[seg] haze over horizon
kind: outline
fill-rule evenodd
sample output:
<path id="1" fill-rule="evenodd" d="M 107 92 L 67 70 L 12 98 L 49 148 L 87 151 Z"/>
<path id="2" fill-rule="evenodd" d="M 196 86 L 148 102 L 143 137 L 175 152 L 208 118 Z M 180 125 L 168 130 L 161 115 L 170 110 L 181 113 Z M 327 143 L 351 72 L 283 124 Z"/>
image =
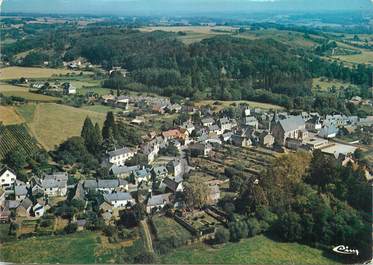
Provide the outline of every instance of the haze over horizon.
<path id="1" fill-rule="evenodd" d="M 312 12 L 325 11 L 373 11 L 373 7 L 372 0 L 267 0 L 150 0 L 52 0 L 27 0 L 4 0 L 1 7 L 1 12 L 7 13 L 12 12 L 35 13 L 61 13 L 103 15 L 142 15 L 146 16 L 153 15 L 194 15 L 224 13 L 277 12 L 275 11 L 300 12 L 308 11 Z"/>

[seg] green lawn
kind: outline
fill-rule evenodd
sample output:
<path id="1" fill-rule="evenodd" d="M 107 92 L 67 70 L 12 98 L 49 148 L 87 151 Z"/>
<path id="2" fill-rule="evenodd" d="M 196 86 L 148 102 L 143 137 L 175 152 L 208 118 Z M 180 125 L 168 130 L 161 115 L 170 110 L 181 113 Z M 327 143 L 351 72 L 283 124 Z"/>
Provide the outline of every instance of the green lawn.
<path id="1" fill-rule="evenodd" d="M 239 243 L 228 243 L 224 245 L 213 248 L 201 243 L 177 249 L 166 255 L 161 258 L 161 263 L 166 263 L 170 264 L 174 263 L 183 264 L 231 264 L 233 263 L 240 264 L 316 264 L 320 265 L 327 264 L 338 264 L 337 262 L 323 255 L 323 251 L 303 245 L 295 243 L 282 243 L 274 241 L 262 235 L 243 240 Z"/>
<path id="2" fill-rule="evenodd" d="M 172 236 L 174 236 L 184 241 L 190 239 L 192 237 L 190 233 L 173 219 L 172 218 L 155 216 L 154 218 L 153 216 L 153 222 L 158 232 L 158 237 L 160 240 L 168 238 Z"/>
<path id="3" fill-rule="evenodd" d="M 0 224 L 0 243 L 4 242 L 8 242 L 8 241 L 13 239 L 16 237 L 9 235 L 9 232 L 10 224 Z"/>
<path id="4" fill-rule="evenodd" d="M 123 111 L 123 109 L 118 108 L 114 108 L 110 106 L 101 105 L 97 104 L 97 105 L 84 106 L 80 108 L 87 110 L 102 113 L 106 113 L 110 111 L 115 113 Z"/>
<path id="5" fill-rule="evenodd" d="M 96 241 L 97 234 L 90 232 L 86 232 L 63 236 L 51 236 L 32 238 L 6 243 L 0 247 L 0 260 L 5 262 L 26 263 L 64 263 L 68 264 L 77 263 L 95 263 L 95 248 L 97 244 L 97 239 Z"/>

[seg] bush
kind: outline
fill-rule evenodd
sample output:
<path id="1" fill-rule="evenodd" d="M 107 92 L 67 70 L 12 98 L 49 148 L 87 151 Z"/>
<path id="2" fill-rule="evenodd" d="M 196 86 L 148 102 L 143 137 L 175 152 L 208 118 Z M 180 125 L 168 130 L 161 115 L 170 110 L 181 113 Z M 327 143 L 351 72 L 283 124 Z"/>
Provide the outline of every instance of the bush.
<path id="1" fill-rule="evenodd" d="M 77 231 L 78 225 L 75 223 L 69 223 L 64 229 L 64 231 L 68 234 L 69 234 L 73 233 Z"/>
<path id="2" fill-rule="evenodd" d="M 228 242 L 230 237 L 230 234 L 228 230 L 224 228 L 218 228 L 215 234 L 215 242 L 216 244 L 220 244 Z"/>
<path id="3" fill-rule="evenodd" d="M 255 218 L 249 218 L 246 223 L 247 223 L 248 231 L 248 236 L 252 237 L 260 233 L 261 231 L 261 226 L 257 219 Z"/>
<path id="4" fill-rule="evenodd" d="M 135 263 L 148 264 L 152 264 L 156 263 L 156 258 L 154 254 L 149 252 L 143 252 L 134 258 Z"/>

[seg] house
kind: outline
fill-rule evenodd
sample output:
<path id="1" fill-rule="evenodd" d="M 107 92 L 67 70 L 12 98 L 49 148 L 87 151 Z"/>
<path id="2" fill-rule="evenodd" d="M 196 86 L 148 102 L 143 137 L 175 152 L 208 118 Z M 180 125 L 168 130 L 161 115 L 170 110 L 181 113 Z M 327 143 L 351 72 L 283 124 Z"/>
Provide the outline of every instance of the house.
<path id="1" fill-rule="evenodd" d="M 165 189 L 165 191 L 168 191 L 174 193 L 178 192 L 182 192 L 183 190 L 183 186 L 182 182 L 178 182 L 174 180 L 167 177 L 167 178 L 164 179 L 161 184 L 161 189 Z"/>
<path id="2" fill-rule="evenodd" d="M 9 222 L 11 216 L 11 212 L 8 208 L 4 206 L 0 206 L 0 223 L 5 223 Z"/>
<path id="3" fill-rule="evenodd" d="M 26 197 L 28 193 L 28 191 L 26 185 L 18 185 L 14 187 L 14 189 L 15 199 L 21 201 L 26 198 Z"/>
<path id="4" fill-rule="evenodd" d="M 308 138 L 304 140 L 303 139 L 303 144 L 305 145 L 312 151 L 316 149 L 320 149 L 328 145 L 329 141 L 326 139 L 321 138 L 317 137 L 311 137 L 313 138 Z"/>
<path id="5" fill-rule="evenodd" d="M 122 147 L 124 148 L 117 149 L 113 151 L 108 152 L 109 160 L 109 162 L 115 165 L 120 166 L 124 166 L 126 161 L 132 157 L 137 153 L 135 150 L 126 147 Z"/>
<path id="6" fill-rule="evenodd" d="M 339 129 L 333 125 L 324 125 L 320 130 L 318 134 L 318 136 L 322 137 L 327 139 L 336 137 L 338 133 Z"/>
<path id="7" fill-rule="evenodd" d="M 235 122 L 231 121 L 227 118 L 224 117 L 224 118 L 219 119 L 219 120 L 218 124 L 219 122 L 220 127 L 223 132 L 227 130 L 232 130 L 232 128 L 236 126 Z"/>
<path id="8" fill-rule="evenodd" d="M 98 191 L 107 192 L 109 193 L 114 191 L 115 190 L 128 190 L 128 183 L 126 180 L 120 179 L 87 179 L 89 180 L 85 180 L 83 186 L 85 190 L 93 190 Z"/>
<path id="9" fill-rule="evenodd" d="M 136 185 L 140 185 L 138 184 L 144 182 L 149 182 L 151 179 L 151 171 L 147 168 L 143 167 L 143 168 L 136 170 L 132 173 L 130 179 L 131 177 L 132 182 L 136 184 Z"/>
<path id="10" fill-rule="evenodd" d="M 7 166 L 3 166 L 0 170 L 0 186 L 5 189 L 10 188 L 15 182 L 17 178 L 15 173 L 9 168 Z"/>
<path id="11" fill-rule="evenodd" d="M 120 96 L 116 98 L 115 107 L 121 108 L 125 110 L 127 110 L 129 105 L 129 98 L 126 96 Z"/>
<path id="12" fill-rule="evenodd" d="M 347 120 L 345 116 L 343 115 L 337 114 L 333 114 L 335 115 L 326 115 L 326 116 L 323 122 L 324 125 L 335 125 L 333 126 L 337 127 L 348 124 L 347 123 Z"/>
<path id="13" fill-rule="evenodd" d="M 250 138 L 244 133 L 240 133 L 238 134 L 233 134 L 231 138 L 231 141 L 233 145 L 241 147 L 248 147 L 252 145 L 252 142 Z"/>
<path id="14" fill-rule="evenodd" d="M 208 156 L 211 151 L 212 151 L 212 147 L 210 144 L 206 143 L 197 143 L 189 146 L 189 149 L 192 156 Z"/>
<path id="15" fill-rule="evenodd" d="M 259 136 L 259 141 L 260 145 L 265 146 L 263 147 L 271 148 L 273 145 L 275 141 L 275 139 L 271 133 L 267 131 L 263 131 Z"/>
<path id="16" fill-rule="evenodd" d="M 167 164 L 168 173 L 175 177 L 180 176 L 182 176 L 184 173 L 184 168 L 183 161 L 180 159 L 178 158 L 171 161 Z"/>
<path id="17" fill-rule="evenodd" d="M 214 120 L 214 119 L 210 117 L 206 117 L 208 118 L 204 118 L 201 120 L 202 126 L 207 127 L 211 126 L 212 124 L 213 126 Z"/>
<path id="18" fill-rule="evenodd" d="M 127 178 L 136 170 L 140 169 L 140 166 L 137 165 L 133 166 L 121 166 L 113 165 L 110 169 L 110 173 L 117 178 Z"/>
<path id="19" fill-rule="evenodd" d="M 152 195 L 148 200 L 146 206 L 146 211 L 149 215 L 152 211 L 155 211 L 152 209 L 158 210 L 162 209 L 166 205 L 169 203 L 170 203 L 170 198 L 172 194 L 173 193 L 165 193 L 167 194 Z"/>
<path id="20" fill-rule="evenodd" d="M 224 130 L 219 127 L 219 126 L 215 124 L 213 125 L 208 126 L 208 129 L 209 133 L 215 133 L 217 135 L 222 135 L 224 132 Z"/>
<path id="21" fill-rule="evenodd" d="M 4 190 L 0 188 L 0 206 L 4 206 L 5 205 L 6 195 L 6 194 Z"/>
<path id="22" fill-rule="evenodd" d="M 223 134 L 222 133 L 221 139 L 222 137 L 222 141 L 226 142 L 230 141 L 233 134 L 233 132 L 227 132 Z"/>
<path id="23" fill-rule="evenodd" d="M 300 116 L 291 116 L 287 118 L 282 120 L 278 120 L 276 116 L 277 116 L 277 112 L 273 118 L 271 125 L 271 133 L 275 139 L 275 143 L 279 145 L 285 145 L 285 142 L 287 138 L 298 139 L 302 139 L 307 138 L 308 134 L 306 130 L 305 129 L 305 123 L 302 117 Z"/>
<path id="24" fill-rule="evenodd" d="M 249 126 L 255 129 L 258 129 L 259 125 L 259 123 L 256 117 L 252 116 L 247 116 L 243 118 L 243 120 L 242 124 L 246 126 Z"/>
<path id="25" fill-rule="evenodd" d="M 50 175 L 46 174 L 45 174 L 43 179 L 41 181 L 41 189 L 45 192 L 43 193 L 51 197 L 60 196 L 66 196 L 67 192 L 67 184 L 68 176 L 66 172 L 57 172 Z"/>
<path id="26" fill-rule="evenodd" d="M 37 203 L 32 207 L 35 217 L 41 218 L 39 217 L 42 217 L 44 215 L 46 208 L 45 210 L 45 205 L 38 203 Z"/>
<path id="27" fill-rule="evenodd" d="M 32 208 L 32 202 L 29 198 L 25 198 L 18 206 L 16 209 L 16 216 L 19 217 L 29 217 L 31 208 Z"/>
<path id="28" fill-rule="evenodd" d="M 195 130 L 195 127 L 193 123 L 189 121 L 188 121 L 184 123 L 182 123 L 184 124 L 180 127 L 186 129 L 188 131 L 189 135 Z"/>
<path id="29" fill-rule="evenodd" d="M 173 139 L 187 140 L 189 136 L 189 134 L 187 130 L 182 128 L 178 128 L 180 129 L 173 129 L 166 131 L 162 132 L 162 135 L 166 140 Z"/>
<path id="30" fill-rule="evenodd" d="M 168 171 L 166 167 L 164 166 L 156 166 L 152 168 L 151 173 L 153 177 L 153 179 L 161 179 L 161 180 L 167 177 L 168 175 Z"/>
<path id="31" fill-rule="evenodd" d="M 321 118 L 317 116 L 313 116 L 313 117 L 307 120 L 305 124 L 307 130 L 313 132 L 317 132 L 322 128 L 322 124 L 320 119 Z"/>
<path id="32" fill-rule="evenodd" d="M 119 208 L 123 209 L 135 204 L 135 200 L 132 197 L 130 193 L 126 192 L 113 192 L 115 193 L 105 194 L 104 195 L 104 200 L 110 204 L 115 208 Z"/>
<path id="33" fill-rule="evenodd" d="M 180 105 L 176 103 L 177 104 L 173 104 L 166 107 L 169 112 L 172 113 L 178 113 L 180 112 L 182 108 L 181 105 Z"/>
<path id="34" fill-rule="evenodd" d="M 220 190 L 218 185 L 213 185 L 208 187 L 209 188 L 207 198 L 207 203 L 210 204 L 216 204 L 220 198 Z"/>
<path id="35" fill-rule="evenodd" d="M 77 227 L 77 231 L 83 231 L 86 225 L 87 221 L 86 219 L 79 219 L 76 221 Z"/>
<path id="36" fill-rule="evenodd" d="M 63 86 L 63 93 L 66 95 L 73 95 L 77 93 L 76 88 L 70 83 L 64 83 Z"/>

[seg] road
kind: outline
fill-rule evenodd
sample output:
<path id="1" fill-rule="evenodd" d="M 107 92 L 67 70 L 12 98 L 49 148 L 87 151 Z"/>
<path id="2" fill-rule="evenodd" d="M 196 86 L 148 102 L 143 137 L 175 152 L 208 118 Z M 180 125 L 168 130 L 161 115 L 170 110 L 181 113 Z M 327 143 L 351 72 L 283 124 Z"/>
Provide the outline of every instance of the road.
<path id="1" fill-rule="evenodd" d="M 146 221 L 147 220 L 142 220 L 141 223 L 142 226 L 145 234 L 145 238 L 147 247 L 149 252 L 154 253 L 153 245 L 152 244 L 152 240 L 148 225 Z"/>

